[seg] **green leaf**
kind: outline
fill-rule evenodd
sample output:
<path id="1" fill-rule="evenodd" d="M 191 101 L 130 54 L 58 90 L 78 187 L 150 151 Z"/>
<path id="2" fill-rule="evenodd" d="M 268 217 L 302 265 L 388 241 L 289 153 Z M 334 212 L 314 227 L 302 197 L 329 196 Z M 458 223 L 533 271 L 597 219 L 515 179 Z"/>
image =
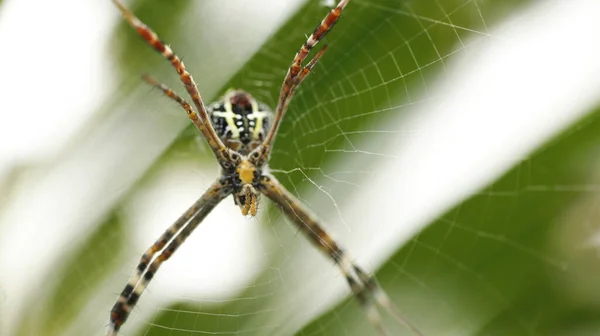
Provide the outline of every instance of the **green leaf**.
<path id="1" fill-rule="evenodd" d="M 584 239 L 598 226 L 593 220 L 598 213 L 596 209 L 598 178 L 596 160 L 600 127 L 600 109 L 574 125 L 510 170 L 495 182 L 444 214 L 399 251 L 376 273 L 382 287 L 389 289 L 393 300 L 400 306 L 405 315 L 426 334 L 528 335 L 532 333 L 546 335 L 563 335 L 596 330 L 600 324 L 597 288 L 597 249 Z M 360 312 L 355 302 L 345 302 L 304 329 L 301 335 L 334 334 L 342 327 L 348 335 L 364 335 L 371 327 L 359 318 Z M 351 321 L 351 325 L 341 326 L 339 321 Z"/>
<path id="2" fill-rule="evenodd" d="M 404 314 L 426 334 L 564 335 L 599 330 L 598 266 L 591 236 L 597 232 L 595 162 L 600 111 L 560 133 L 494 182 L 440 215 L 406 244 L 392 247 L 394 252 L 375 275 Z M 369 152 L 360 146 L 370 141 L 384 148 L 393 134 L 411 130 L 395 129 L 396 122 L 411 117 L 415 107 L 432 98 L 430 89 L 479 37 L 489 37 L 488 29 L 530 2 L 525 1 L 353 0 L 324 42 L 330 44 L 326 54 L 297 92 L 278 136 L 270 165 L 282 183 L 324 218 L 334 213 L 361 195 L 382 162 L 372 158 L 384 152 Z M 110 54 L 118 82 L 113 93 L 67 150 L 48 167 L 55 167 L 75 156 L 74 166 L 103 153 L 116 153 L 104 162 L 103 188 L 98 189 L 95 216 L 85 218 L 93 222 L 75 247 L 62 252 L 47 283 L 42 284 L 21 314 L 19 334 L 97 333 L 104 328 L 110 307 L 124 282 L 112 279 L 127 277 L 143 251 L 134 246 L 126 214 L 162 172 L 183 161 L 194 167 L 214 161 L 203 142 L 178 106 L 138 80 L 141 73 L 149 73 L 184 94 L 175 72 L 121 20 L 115 31 Z M 262 218 L 245 224 L 261 226 L 260 244 L 267 266 L 232 298 L 219 302 L 174 295 L 145 311 L 134 310 L 123 332 L 138 335 L 241 334 L 279 334 L 297 330 L 300 335 L 371 335 L 375 331 L 351 297 L 323 314 L 303 310 L 299 302 L 287 302 L 284 308 L 278 299 L 292 298 L 304 284 L 300 273 L 325 259 L 315 251 L 306 254 L 308 243 L 289 228 L 277 209 L 263 207 Z M 272 107 L 276 104 L 281 82 L 293 56 L 328 10 L 317 0 L 307 1 L 268 38 L 247 46 L 237 38 L 242 32 L 220 30 L 214 22 L 228 23 L 226 16 L 211 16 L 211 2 L 139 0 L 127 5 L 183 57 L 207 103 L 229 87 L 243 88 Z M 350 158 L 367 162 L 365 172 L 353 166 L 338 167 Z M 396 334 L 409 334 L 387 316 L 384 323 Z M 283 311 L 297 306 L 297 317 L 281 317 Z M 322 286 L 345 282 L 340 275 Z M 321 197 L 337 193 L 341 195 L 322 203 Z M 212 272 L 193 264 L 190 271 Z M 349 171 L 358 177 L 347 182 L 344 178 Z M 154 204 L 147 211 L 158 211 L 162 204 Z M 345 227 L 333 226 L 331 232 L 345 231 Z M 152 284 L 143 297 L 152 297 Z"/>

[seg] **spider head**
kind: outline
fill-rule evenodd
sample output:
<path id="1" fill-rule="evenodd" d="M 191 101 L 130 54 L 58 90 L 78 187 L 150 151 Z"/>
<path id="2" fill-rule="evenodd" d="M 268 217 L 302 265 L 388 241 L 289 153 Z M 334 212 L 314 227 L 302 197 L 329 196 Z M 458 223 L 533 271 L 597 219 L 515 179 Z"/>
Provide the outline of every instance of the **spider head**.
<path id="1" fill-rule="evenodd" d="M 256 187 L 261 174 L 261 170 L 251 162 L 248 158 L 244 157 L 237 153 L 233 153 L 232 158 L 235 164 L 229 174 L 225 173 L 228 177 L 234 192 L 232 192 L 235 204 L 239 206 L 243 215 L 245 216 L 249 214 L 252 216 L 256 215 L 258 203 L 258 194 Z"/>

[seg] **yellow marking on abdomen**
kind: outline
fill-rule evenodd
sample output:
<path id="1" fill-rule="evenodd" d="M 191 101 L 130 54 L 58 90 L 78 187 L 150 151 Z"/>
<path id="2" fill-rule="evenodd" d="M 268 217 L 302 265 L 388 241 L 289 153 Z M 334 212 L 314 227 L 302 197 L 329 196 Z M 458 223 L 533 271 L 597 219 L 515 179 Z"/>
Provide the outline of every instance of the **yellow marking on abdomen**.
<path id="1" fill-rule="evenodd" d="M 252 114 L 252 115 L 255 120 L 255 128 L 254 128 L 252 136 L 253 140 L 259 140 L 259 135 L 263 128 L 264 119 L 269 116 L 269 112 L 261 111 L 257 111 Z M 264 131 L 268 132 L 268 129 Z"/>

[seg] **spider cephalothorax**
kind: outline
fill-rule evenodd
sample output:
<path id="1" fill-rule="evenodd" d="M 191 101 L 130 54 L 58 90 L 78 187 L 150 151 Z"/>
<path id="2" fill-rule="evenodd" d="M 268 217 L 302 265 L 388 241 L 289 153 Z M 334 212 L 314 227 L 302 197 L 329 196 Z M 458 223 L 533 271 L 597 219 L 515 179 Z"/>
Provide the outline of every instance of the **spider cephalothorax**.
<path id="1" fill-rule="evenodd" d="M 335 25 L 349 0 L 339 0 L 338 5 L 328 13 L 296 54 L 282 84 L 274 116 L 267 107 L 242 90 L 230 90 L 218 101 L 206 107 L 190 74 L 179 57 L 148 27 L 142 22 L 118 0 L 113 0 L 126 19 L 144 40 L 165 57 L 176 70 L 192 101 L 194 108 L 187 101 L 165 85 L 148 76 L 144 76 L 145 81 L 158 88 L 182 107 L 204 138 L 222 168 L 220 176 L 188 210 L 175 221 L 144 253 L 135 271 L 112 308 L 107 335 L 114 336 L 125 322 L 143 292 L 162 264 L 171 257 L 191 233 L 222 200 L 231 195 L 243 214 L 256 215 L 259 192 L 272 200 L 308 239 L 335 263 L 346 279 L 352 292 L 366 313 L 369 320 L 381 334 L 386 334 L 377 307 L 384 309 L 410 328 L 416 335 L 421 335 L 418 329 L 401 316 L 387 295 L 377 284 L 374 278 L 353 262 L 351 258 L 323 228 L 316 216 L 270 174 L 267 167 L 274 140 L 295 91 L 323 55 L 326 47 L 317 52 L 310 61 L 303 65 L 311 50 Z"/>
<path id="2" fill-rule="evenodd" d="M 260 179 L 262 176 L 263 167 L 257 165 L 253 158 L 258 157 L 258 152 L 249 158 L 234 151 L 230 154 L 234 164 L 223 168 L 221 180 L 222 184 L 230 187 L 235 204 L 239 206 L 243 216 L 250 214 L 252 217 L 256 215 L 258 204 L 258 190 Z"/>

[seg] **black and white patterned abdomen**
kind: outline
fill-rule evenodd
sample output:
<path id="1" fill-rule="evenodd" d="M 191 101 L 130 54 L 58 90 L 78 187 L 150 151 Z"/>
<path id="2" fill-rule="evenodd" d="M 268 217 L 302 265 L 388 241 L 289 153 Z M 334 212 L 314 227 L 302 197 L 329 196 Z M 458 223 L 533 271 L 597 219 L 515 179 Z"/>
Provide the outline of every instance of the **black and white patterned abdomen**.
<path id="1" fill-rule="evenodd" d="M 272 113 L 265 105 L 255 100 L 252 96 L 245 92 L 240 90 L 228 90 L 222 99 L 211 104 L 207 108 L 213 127 L 218 135 L 227 147 L 246 155 L 260 144 L 269 130 Z"/>

